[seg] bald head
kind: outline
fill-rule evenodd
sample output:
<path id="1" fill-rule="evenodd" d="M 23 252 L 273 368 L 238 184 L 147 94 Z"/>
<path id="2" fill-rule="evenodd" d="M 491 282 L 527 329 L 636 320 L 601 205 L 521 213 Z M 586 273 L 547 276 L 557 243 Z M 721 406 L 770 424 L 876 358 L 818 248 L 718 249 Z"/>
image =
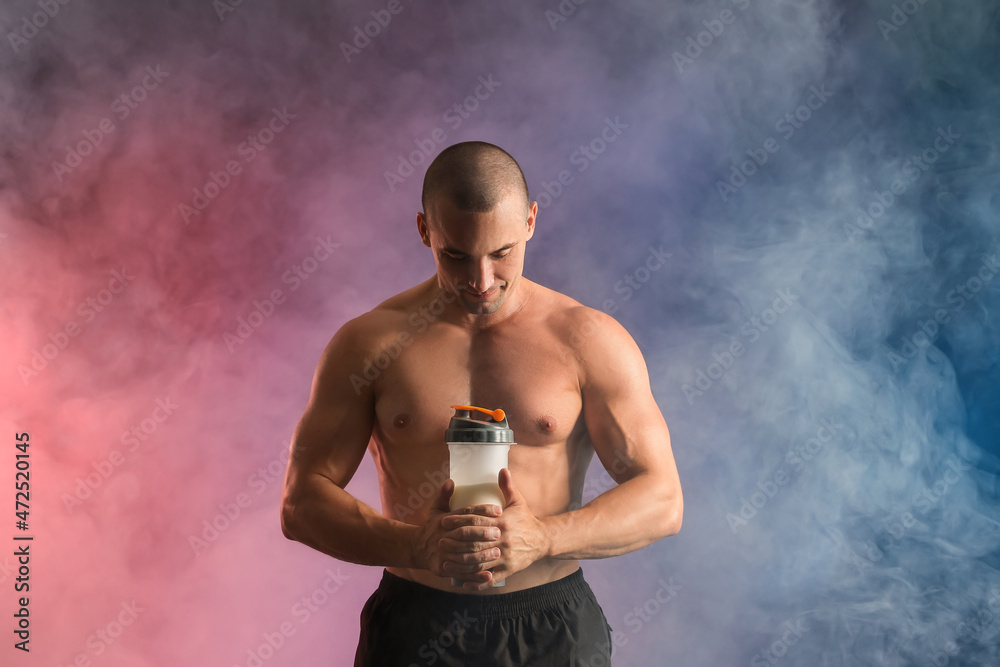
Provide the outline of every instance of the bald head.
<path id="1" fill-rule="evenodd" d="M 426 216 L 431 205 L 441 197 L 447 198 L 460 210 L 467 212 L 485 213 L 493 210 L 499 202 L 512 193 L 523 202 L 526 214 L 530 204 L 527 184 L 519 165 L 506 151 L 492 144 L 479 141 L 470 141 L 452 145 L 443 150 L 428 167 L 423 184 L 421 203 Z"/>

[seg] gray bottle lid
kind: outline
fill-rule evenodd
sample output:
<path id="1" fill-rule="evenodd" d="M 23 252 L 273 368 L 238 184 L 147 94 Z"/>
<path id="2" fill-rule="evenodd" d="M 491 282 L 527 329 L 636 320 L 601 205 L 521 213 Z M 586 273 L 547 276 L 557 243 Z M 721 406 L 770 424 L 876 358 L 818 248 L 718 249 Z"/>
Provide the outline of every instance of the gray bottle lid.
<path id="1" fill-rule="evenodd" d="M 451 419 L 449 427 L 446 431 L 446 442 L 463 443 L 502 444 L 514 444 L 513 432 L 509 427 L 505 414 L 502 409 L 490 410 L 473 406 L 459 405 L 450 405 L 457 410 L 455 414 Z M 472 411 L 477 411 L 488 414 L 490 421 L 482 421 L 472 418 Z"/>

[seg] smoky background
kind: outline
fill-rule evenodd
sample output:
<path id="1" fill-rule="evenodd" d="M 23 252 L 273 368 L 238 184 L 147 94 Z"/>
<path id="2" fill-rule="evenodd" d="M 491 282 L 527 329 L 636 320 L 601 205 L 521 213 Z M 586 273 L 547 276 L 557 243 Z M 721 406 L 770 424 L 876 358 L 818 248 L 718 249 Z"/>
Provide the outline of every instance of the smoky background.
<path id="1" fill-rule="evenodd" d="M 654 394 L 668 423 L 684 489 L 686 516 L 681 534 L 625 556 L 582 564 L 616 634 L 615 664 L 979 665 L 997 661 L 998 303 L 997 264 L 998 8 L 992 2 L 758 1 L 551 3 L 517 7 L 470 4 L 270 2 L 17 2 L 0 7 L 0 234 L 3 424 L 7 433 L 31 432 L 34 549 L 32 654 L 9 653 L 20 664 L 70 664 L 81 653 L 99 664 L 341 664 L 353 657 L 360 609 L 380 577 L 379 570 L 339 563 L 281 537 L 277 512 L 289 436 L 304 408 L 318 355 L 340 325 L 434 273 L 433 261 L 414 229 L 423 169 L 442 147 L 471 138 L 495 142 L 519 159 L 540 212 L 524 275 L 618 318 L 644 351 Z M 375 469 L 367 458 L 348 490 L 378 508 Z M 594 463 L 584 500 L 610 487 L 609 477 Z M 143 609 L 112 638 L 124 603 Z M 4 588 L 13 581 L 10 557 L 0 560 Z M 13 477 L 12 453 L 0 465 Z"/>

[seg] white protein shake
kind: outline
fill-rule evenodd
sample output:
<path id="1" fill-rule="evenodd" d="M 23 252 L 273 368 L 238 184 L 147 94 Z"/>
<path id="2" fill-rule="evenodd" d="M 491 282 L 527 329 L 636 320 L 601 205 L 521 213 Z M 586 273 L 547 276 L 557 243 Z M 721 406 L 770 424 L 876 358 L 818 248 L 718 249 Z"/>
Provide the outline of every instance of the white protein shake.
<path id="1" fill-rule="evenodd" d="M 450 476 L 456 485 L 450 503 L 452 509 L 484 504 L 495 504 L 503 508 L 505 503 L 497 481 L 500 470 L 508 465 L 508 454 L 510 445 L 515 444 L 512 431 L 509 427 L 503 409 L 492 410 L 464 405 L 451 405 L 456 411 L 445 434 L 450 456 Z M 482 421 L 471 418 L 474 410 L 490 416 L 490 421 Z M 461 587 L 461 582 L 453 578 L 452 583 Z M 499 582 L 493 586 L 503 586 L 506 582 Z"/>

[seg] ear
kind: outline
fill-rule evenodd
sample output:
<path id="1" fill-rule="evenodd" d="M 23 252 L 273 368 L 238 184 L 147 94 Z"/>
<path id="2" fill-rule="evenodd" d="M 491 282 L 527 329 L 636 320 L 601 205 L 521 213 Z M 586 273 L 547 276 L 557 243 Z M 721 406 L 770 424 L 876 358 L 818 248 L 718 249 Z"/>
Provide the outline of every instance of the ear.
<path id="1" fill-rule="evenodd" d="M 423 212 L 417 212 L 417 227 L 423 243 L 426 247 L 431 247 L 429 236 L 429 230 L 426 218 Z"/>
<path id="2" fill-rule="evenodd" d="M 537 214 L 538 208 L 537 202 L 533 202 L 529 210 L 528 217 L 526 222 L 527 226 L 527 235 L 524 242 L 526 242 L 532 238 L 535 227 L 535 222 Z"/>

